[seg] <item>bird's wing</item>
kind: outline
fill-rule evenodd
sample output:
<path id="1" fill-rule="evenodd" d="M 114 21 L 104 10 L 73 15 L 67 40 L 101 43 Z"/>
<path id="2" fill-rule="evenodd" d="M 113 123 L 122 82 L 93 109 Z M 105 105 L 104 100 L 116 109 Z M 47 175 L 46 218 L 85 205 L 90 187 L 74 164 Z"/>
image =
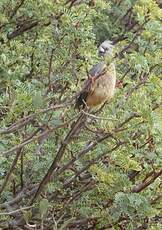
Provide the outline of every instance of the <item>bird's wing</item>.
<path id="1" fill-rule="evenodd" d="M 97 77 L 102 73 L 106 66 L 104 61 L 101 62 L 95 65 L 90 69 L 89 74 L 91 77 Z"/>
<path id="2" fill-rule="evenodd" d="M 82 89 L 79 94 L 79 95 L 76 100 L 76 106 L 74 107 L 79 108 L 80 108 L 81 105 L 84 109 L 86 102 L 86 100 L 89 94 L 91 94 L 93 90 L 93 81 L 94 81 L 101 76 L 104 71 L 106 66 L 104 61 L 101 62 L 93 66 L 90 70 L 88 74 L 89 76 L 87 80 L 85 82 Z"/>
<path id="3" fill-rule="evenodd" d="M 76 101 L 75 108 L 80 109 L 81 105 L 83 109 L 84 108 L 86 104 L 86 100 L 88 96 L 91 91 L 91 80 L 89 79 L 87 79 L 84 84 L 83 87 L 78 96 L 76 99 Z"/>

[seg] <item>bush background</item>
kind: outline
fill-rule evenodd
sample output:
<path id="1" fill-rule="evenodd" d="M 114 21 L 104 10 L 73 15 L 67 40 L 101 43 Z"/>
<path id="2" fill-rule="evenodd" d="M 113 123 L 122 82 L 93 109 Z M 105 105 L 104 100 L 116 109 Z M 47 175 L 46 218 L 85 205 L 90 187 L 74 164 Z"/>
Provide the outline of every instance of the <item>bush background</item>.
<path id="1" fill-rule="evenodd" d="M 0 121 L 1 125 L 0 138 L 0 229 L 132 229 L 162 229 L 161 213 L 162 201 L 162 82 L 161 62 L 162 48 L 162 2 L 153 0 L 94 0 L 86 1 L 18 0 L 13 1 L 0 0 Z M 115 61 L 117 72 L 117 78 L 123 81 L 124 88 L 116 90 L 115 96 L 111 103 L 98 110 L 96 115 L 100 119 L 90 119 L 78 133 L 65 142 L 65 138 L 80 113 L 74 109 L 75 97 L 87 76 L 86 71 L 99 61 L 97 50 L 98 45 L 106 39 L 112 40 L 115 45 L 116 56 Z"/>

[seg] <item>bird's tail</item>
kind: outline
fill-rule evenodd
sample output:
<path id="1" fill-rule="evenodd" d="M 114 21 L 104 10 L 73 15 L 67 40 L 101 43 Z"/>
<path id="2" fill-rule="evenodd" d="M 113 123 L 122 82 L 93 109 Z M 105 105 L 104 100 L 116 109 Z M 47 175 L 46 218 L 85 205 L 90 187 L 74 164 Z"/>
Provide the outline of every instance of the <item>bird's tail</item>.
<path id="1" fill-rule="evenodd" d="M 82 91 L 84 92 L 81 92 L 79 96 L 76 98 L 75 107 L 73 108 L 80 110 L 80 109 L 84 109 L 86 106 L 86 102 L 85 104 L 88 94 L 86 91 Z"/>

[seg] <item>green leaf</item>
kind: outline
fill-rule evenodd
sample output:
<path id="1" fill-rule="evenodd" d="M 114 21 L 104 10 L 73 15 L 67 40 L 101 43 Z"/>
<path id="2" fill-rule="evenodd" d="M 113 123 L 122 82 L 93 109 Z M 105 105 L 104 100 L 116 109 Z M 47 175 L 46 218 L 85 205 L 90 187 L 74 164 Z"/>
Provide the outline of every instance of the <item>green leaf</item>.
<path id="1" fill-rule="evenodd" d="M 30 220 L 32 216 L 32 214 L 31 210 L 25 211 L 27 210 L 22 210 L 23 214 L 23 217 L 26 223 L 28 223 Z"/>
<path id="2" fill-rule="evenodd" d="M 43 96 L 42 96 L 40 91 L 36 92 L 34 96 L 32 98 L 32 102 L 34 107 L 36 108 L 40 108 L 43 104 L 44 100 L 43 101 Z"/>
<path id="3" fill-rule="evenodd" d="M 42 218 L 45 216 L 48 210 L 49 204 L 48 200 L 44 198 L 44 199 L 41 200 L 39 204 L 39 209 L 41 217 Z"/>

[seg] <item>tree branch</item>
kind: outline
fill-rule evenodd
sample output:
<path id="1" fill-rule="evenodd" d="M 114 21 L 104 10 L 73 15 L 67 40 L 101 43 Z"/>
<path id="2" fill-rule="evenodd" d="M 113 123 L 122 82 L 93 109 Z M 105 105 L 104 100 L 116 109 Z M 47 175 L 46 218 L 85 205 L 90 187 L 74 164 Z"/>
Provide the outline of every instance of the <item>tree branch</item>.
<path id="1" fill-rule="evenodd" d="M 155 172 L 152 176 L 142 183 L 139 184 L 133 187 L 131 190 L 133 193 L 138 193 L 145 189 L 146 188 L 151 184 L 159 177 L 162 175 L 162 170 L 158 171 L 160 172 Z"/>

